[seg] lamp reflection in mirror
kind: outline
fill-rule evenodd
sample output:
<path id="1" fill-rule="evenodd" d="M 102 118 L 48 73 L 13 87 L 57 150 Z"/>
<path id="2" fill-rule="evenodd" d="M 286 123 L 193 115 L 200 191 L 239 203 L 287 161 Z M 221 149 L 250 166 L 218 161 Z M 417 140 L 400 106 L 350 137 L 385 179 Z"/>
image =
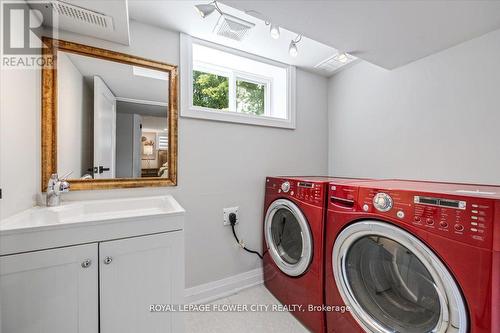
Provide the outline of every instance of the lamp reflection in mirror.
<path id="1" fill-rule="evenodd" d="M 143 150 L 143 154 L 146 155 L 153 155 L 153 146 L 151 145 L 144 145 Z"/>

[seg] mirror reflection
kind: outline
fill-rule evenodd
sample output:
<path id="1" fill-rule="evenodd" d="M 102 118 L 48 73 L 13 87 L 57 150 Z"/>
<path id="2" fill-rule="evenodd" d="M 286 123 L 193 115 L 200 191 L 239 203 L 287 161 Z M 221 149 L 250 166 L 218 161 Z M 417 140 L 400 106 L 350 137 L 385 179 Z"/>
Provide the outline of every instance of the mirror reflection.
<path id="1" fill-rule="evenodd" d="M 100 179 L 157 177 L 168 178 L 168 89 L 169 83 L 168 72 L 61 51 L 57 52 L 57 170 L 60 175 L 70 174 L 69 179 Z"/>

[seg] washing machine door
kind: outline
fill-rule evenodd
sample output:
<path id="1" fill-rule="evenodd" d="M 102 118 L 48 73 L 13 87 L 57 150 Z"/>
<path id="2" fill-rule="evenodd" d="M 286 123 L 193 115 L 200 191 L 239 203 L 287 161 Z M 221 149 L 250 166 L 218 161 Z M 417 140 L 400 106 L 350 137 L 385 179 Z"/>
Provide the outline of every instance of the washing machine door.
<path id="1" fill-rule="evenodd" d="M 313 248 L 311 232 L 307 220 L 301 210 L 294 203 L 289 200 L 283 199 L 277 199 L 269 207 L 266 213 L 264 231 L 266 241 L 270 255 L 277 266 L 281 271 L 290 276 L 298 276 L 304 273 L 307 269 L 311 261 Z"/>
<path id="2" fill-rule="evenodd" d="M 352 315 L 367 332 L 393 332 L 412 333 L 435 332 L 466 332 L 468 323 L 466 306 L 455 280 L 440 259 L 426 245 L 406 231 L 387 223 L 376 221 L 360 221 L 349 226 L 340 233 L 335 242 L 332 254 L 332 266 L 336 284 L 344 301 L 350 308 Z"/>

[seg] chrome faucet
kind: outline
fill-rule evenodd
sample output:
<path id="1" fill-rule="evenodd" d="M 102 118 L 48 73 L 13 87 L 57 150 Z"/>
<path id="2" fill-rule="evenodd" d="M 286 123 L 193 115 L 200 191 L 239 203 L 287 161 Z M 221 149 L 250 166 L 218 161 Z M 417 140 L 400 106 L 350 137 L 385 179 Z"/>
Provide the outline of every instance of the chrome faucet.
<path id="1" fill-rule="evenodd" d="M 57 206 L 60 205 L 61 197 L 62 193 L 69 192 L 70 184 L 64 179 L 67 177 L 63 177 L 61 180 L 55 172 L 51 176 L 48 182 L 47 190 L 46 195 L 46 205 L 49 207 Z"/>

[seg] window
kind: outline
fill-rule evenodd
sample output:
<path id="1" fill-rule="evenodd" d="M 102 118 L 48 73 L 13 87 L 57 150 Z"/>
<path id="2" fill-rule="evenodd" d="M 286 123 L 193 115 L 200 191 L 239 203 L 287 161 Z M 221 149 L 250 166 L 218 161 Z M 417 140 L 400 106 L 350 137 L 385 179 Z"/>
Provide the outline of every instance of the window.
<path id="1" fill-rule="evenodd" d="M 267 95 L 267 91 L 269 91 L 269 84 L 264 83 L 260 82 L 253 82 L 249 80 L 241 79 L 236 79 L 236 111 L 239 112 L 260 116 L 269 113 L 269 111 L 265 112 L 268 107 L 266 103 L 269 98 Z"/>
<path id="2" fill-rule="evenodd" d="M 275 127 L 294 128 L 295 124 L 295 108 L 293 96 L 295 74 L 294 67 L 259 57 L 219 45 L 196 39 L 183 34 L 181 38 L 181 70 L 182 80 L 181 95 L 182 101 L 181 116 Z"/>
<path id="3" fill-rule="evenodd" d="M 220 110 L 229 110 L 229 78 L 225 76 L 219 75 L 201 70 L 193 70 L 193 105 L 195 106 Z"/>
<path id="4" fill-rule="evenodd" d="M 167 134 L 161 133 L 158 136 L 158 149 L 161 150 L 168 150 L 168 136 L 165 135 Z"/>

